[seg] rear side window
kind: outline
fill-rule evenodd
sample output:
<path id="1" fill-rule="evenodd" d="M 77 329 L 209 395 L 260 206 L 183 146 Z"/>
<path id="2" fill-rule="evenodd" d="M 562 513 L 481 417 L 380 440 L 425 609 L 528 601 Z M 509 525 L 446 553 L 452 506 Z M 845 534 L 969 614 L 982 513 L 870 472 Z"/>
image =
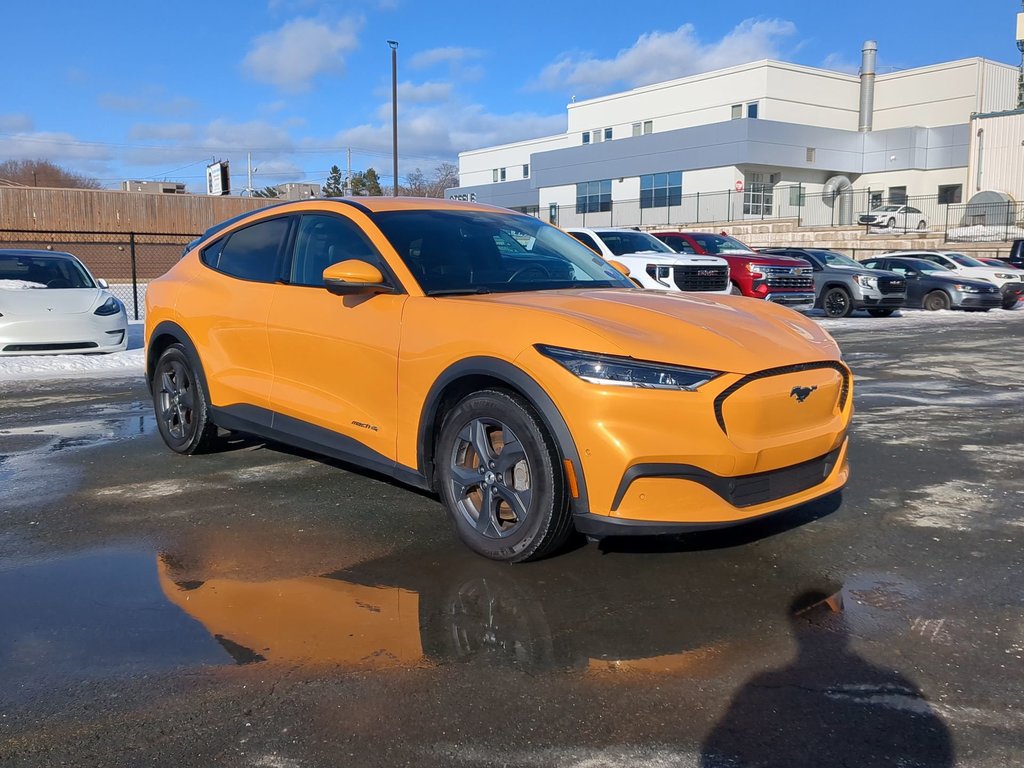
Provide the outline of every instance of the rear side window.
<path id="1" fill-rule="evenodd" d="M 597 253 L 601 254 L 601 249 L 595 241 L 588 234 L 577 232 L 569 232 L 570 235 Z"/>
<path id="2" fill-rule="evenodd" d="M 368 239 L 354 222 L 338 216 L 320 215 L 303 215 L 296 238 L 290 273 L 290 282 L 295 285 L 308 286 L 323 286 L 322 272 L 329 266 L 342 261 L 353 259 L 365 261 L 383 270 L 382 260 Z"/>
<path id="3" fill-rule="evenodd" d="M 202 251 L 202 260 L 209 266 L 236 278 L 261 282 L 275 282 L 279 277 L 278 257 L 289 226 L 289 218 L 283 217 L 260 222 L 236 231 Z"/>

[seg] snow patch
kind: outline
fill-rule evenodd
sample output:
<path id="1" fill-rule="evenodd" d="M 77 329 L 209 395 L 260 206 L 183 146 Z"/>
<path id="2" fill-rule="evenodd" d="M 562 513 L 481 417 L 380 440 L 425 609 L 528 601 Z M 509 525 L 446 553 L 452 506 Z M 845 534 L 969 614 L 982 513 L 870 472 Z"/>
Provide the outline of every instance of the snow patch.
<path id="1" fill-rule="evenodd" d="M 18 290 L 41 289 L 45 289 L 48 287 L 44 284 L 28 281 L 13 279 L 0 279 L 0 290 Z"/>

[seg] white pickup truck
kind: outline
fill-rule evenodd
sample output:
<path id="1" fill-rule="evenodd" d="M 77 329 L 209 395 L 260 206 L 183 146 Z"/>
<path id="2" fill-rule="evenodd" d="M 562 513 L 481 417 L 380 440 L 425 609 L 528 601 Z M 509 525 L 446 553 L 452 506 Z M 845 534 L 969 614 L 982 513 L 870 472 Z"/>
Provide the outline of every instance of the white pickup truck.
<path id="1" fill-rule="evenodd" d="M 629 276 L 639 287 L 658 290 L 728 294 L 730 290 L 728 261 L 717 256 L 682 254 L 676 252 L 648 233 L 631 229 L 603 228 L 595 229 L 574 227 L 564 230 L 606 259 L 620 262 L 629 269 Z"/>

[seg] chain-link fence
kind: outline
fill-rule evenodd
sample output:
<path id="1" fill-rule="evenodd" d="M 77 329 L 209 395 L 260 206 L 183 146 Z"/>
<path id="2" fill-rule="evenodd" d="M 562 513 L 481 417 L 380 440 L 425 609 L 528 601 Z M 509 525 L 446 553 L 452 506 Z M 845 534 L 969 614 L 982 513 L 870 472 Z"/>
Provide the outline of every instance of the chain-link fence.
<path id="1" fill-rule="evenodd" d="M 1024 239 L 1024 203 L 1009 201 L 974 202 L 949 206 L 947 211 L 946 232 L 946 241 L 968 243 L 1009 241 L 1017 239 Z"/>
<path id="2" fill-rule="evenodd" d="M 82 261 L 97 279 L 104 279 L 109 283 L 110 291 L 125 304 L 129 318 L 139 320 L 145 316 L 145 294 L 149 281 L 165 273 L 181 257 L 184 246 L 197 235 L 91 232 L 40 232 L 17 230 L 0 230 L 0 249 L 28 249 L 71 253 Z"/>

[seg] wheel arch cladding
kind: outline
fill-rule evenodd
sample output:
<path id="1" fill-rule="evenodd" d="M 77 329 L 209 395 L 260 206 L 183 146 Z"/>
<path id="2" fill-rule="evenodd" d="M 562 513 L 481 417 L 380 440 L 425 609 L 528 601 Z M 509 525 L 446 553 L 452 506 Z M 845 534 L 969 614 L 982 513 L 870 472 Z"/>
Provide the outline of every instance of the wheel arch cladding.
<path id="1" fill-rule="evenodd" d="M 204 392 L 209 393 L 205 372 L 200 361 L 197 349 L 187 333 L 178 325 L 171 321 L 163 321 L 155 327 L 150 337 L 146 353 L 146 380 L 151 392 L 153 381 L 152 377 L 154 369 L 159 358 L 167 348 L 176 343 L 182 344 L 202 385 Z"/>
<path id="2" fill-rule="evenodd" d="M 471 393 L 490 388 L 506 389 L 521 397 L 533 408 L 555 442 L 561 459 L 570 461 L 577 476 L 579 495 L 575 498 L 569 497 L 573 514 L 584 514 L 589 512 L 584 473 L 575 443 L 564 419 L 547 392 L 531 377 L 512 364 L 496 358 L 476 357 L 460 361 L 447 368 L 437 379 L 427 394 L 420 417 L 417 446 L 419 471 L 434 485 L 434 447 L 444 414 L 459 400 Z"/>

